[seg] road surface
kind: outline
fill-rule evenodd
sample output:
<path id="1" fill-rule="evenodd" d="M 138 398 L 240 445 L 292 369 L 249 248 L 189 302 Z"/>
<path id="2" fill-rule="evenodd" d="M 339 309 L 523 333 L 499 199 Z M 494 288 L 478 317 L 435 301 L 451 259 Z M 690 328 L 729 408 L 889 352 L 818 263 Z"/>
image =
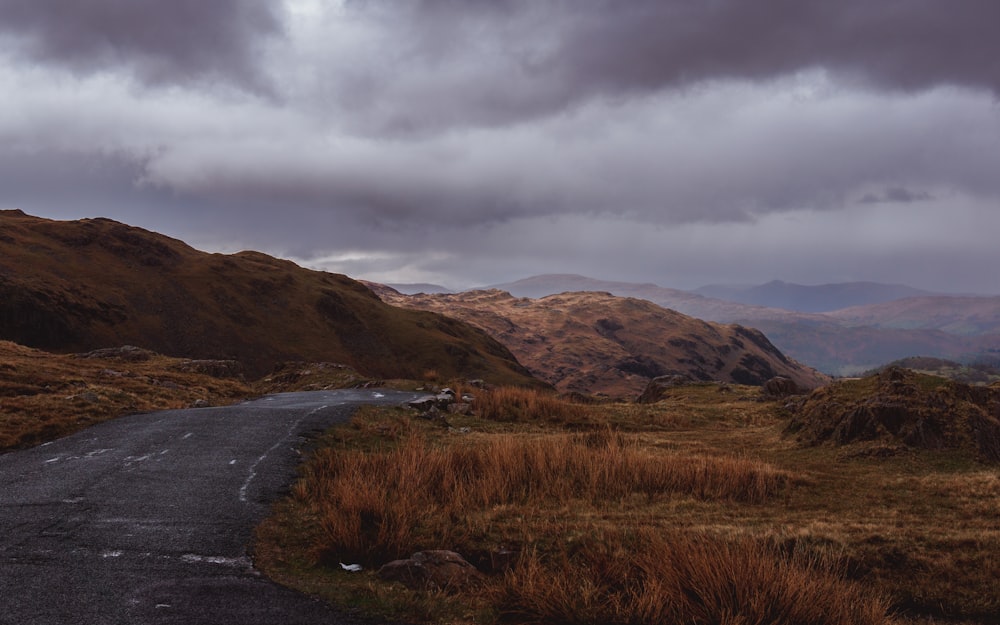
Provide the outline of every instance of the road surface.
<path id="1" fill-rule="evenodd" d="M 358 404 L 400 404 L 418 395 L 382 390 L 347 390 L 275 395 L 233 406 L 171 411 L 123 417 L 42 446 L 0 456 L 0 621 L 3 625 L 193 623 L 220 625 L 346 623 L 351 621 L 327 605 L 273 584 L 255 571 L 247 552 L 254 528 L 267 514 L 268 506 L 291 482 L 305 435 L 349 418 Z"/>

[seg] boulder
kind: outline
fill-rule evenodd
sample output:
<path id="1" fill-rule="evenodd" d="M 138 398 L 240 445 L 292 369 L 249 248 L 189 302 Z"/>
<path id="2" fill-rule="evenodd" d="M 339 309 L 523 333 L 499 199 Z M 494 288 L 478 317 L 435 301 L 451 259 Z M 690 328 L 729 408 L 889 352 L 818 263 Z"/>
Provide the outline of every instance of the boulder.
<path id="1" fill-rule="evenodd" d="M 639 403 L 655 403 L 661 400 L 669 389 L 688 385 L 696 382 L 691 376 L 681 373 L 661 376 L 651 379 L 643 392 L 636 401 Z"/>
<path id="2" fill-rule="evenodd" d="M 790 378 L 782 376 L 775 376 L 766 381 L 762 388 L 762 394 L 767 397 L 772 398 L 782 398 L 803 393 L 804 389 L 800 388 L 798 384 Z"/>
<path id="3" fill-rule="evenodd" d="M 414 553 L 409 559 L 397 560 L 387 563 L 379 569 L 378 574 L 382 580 L 399 582 L 412 589 L 459 590 L 475 586 L 483 582 L 483 575 L 460 555 L 456 552 L 445 550 L 431 550 Z"/>

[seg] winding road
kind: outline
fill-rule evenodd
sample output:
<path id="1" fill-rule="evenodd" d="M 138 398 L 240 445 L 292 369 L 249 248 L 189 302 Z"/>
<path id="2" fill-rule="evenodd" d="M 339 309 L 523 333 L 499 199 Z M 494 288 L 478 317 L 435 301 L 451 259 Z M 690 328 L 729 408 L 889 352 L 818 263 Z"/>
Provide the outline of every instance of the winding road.
<path id="1" fill-rule="evenodd" d="M 123 417 L 42 446 L 0 456 L 0 624 L 93 624 L 202 623 L 218 625 L 348 623 L 352 620 L 327 605 L 271 583 L 254 569 L 247 552 L 254 527 L 267 515 L 268 505 L 291 483 L 305 436 L 348 419 L 361 404 L 401 404 L 419 395 L 385 390 L 345 390 L 274 395 L 232 406 L 160 412 Z"/>

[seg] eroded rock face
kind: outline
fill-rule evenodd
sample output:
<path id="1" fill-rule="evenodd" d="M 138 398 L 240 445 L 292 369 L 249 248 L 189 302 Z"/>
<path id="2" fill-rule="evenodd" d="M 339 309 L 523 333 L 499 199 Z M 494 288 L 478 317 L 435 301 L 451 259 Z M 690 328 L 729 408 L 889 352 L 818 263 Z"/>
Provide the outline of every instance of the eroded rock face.
<path id="1" fill-rule="evenodd" d="M 975 387 L 894 367 L 864 379 L 840 382 L 814 391 L 793 409 L 795 414 L 786 431 L 795 435 L 803 444 L 814 445 L 828 443 L 842 445 L 866 441 L 887 441 L 923 449 L 965 449 L 985 462 L 1000 463 L 1000 387 Z"/>
<path id="2" fill-rule="evenodd" d="M 111 359 L 129 362 L 141 362 L 150 360 L 155 355 L 155 352 L 130 345 L 126 345 L 118 347 L 99 349 L 76 355 L 80 358 L 91 359 Z"/>
<path id="3" fill-rule="evenodd" d="M 480 572 L 456 552 L 445 550 L 431 550 L 414 553 L 409 559 L 392 561 L 381 567 L 378 572 L 380 578 L 387 581 L 397 581 L 412 589 L 424 589 L 455 590 L 469 588 L 482 582 L 483 576 Z"/>
<path id="4" fill-rule="evenodd" d="M 233 360 L 223 360 L 197 359 L 195 360 L 185 360 L 173 366 L 172 368 L 179 371 L 190 373 L 197 373 L 219 378 L 243 379 L 244 368 L 240 362 Z"/>

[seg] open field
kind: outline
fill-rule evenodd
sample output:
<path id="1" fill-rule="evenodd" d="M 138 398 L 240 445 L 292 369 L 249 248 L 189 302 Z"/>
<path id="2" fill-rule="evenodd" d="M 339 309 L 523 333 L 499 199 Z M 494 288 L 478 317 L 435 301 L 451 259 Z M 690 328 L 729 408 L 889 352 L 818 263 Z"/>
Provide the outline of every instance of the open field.
<path id="1" fill-rule="evenodd" d="M 312 455 L 290 497 L 275 506 L 274 515 L 259 529 L 257 564 L 278 580 L 336 601 L 385 615 L 436 622 L 601 623 L 789 623 L 996 622 L 1000 617 L 1000 471 L 956 451 L 884 450 L 871 445 L 801 447 L 783 433 L 788 419 L 780 401 L 760 401 L 757 388 L 710 385 L 681 387 L 657 405 L 569 406 L 533 419 L 524 414 L 522 397 L 516 417 L 493 419 L 449 415 L 450 429 L 396 409 L 364 410 L 351 425 L 330 431 Z M 381 564 L 427 548 L 457 550 L 487 576 L 474 590 L 411 590 L 381 581 L 373 571 Z M 345 573 L 339 562 L 363 563 L 365 572 Z"/>

